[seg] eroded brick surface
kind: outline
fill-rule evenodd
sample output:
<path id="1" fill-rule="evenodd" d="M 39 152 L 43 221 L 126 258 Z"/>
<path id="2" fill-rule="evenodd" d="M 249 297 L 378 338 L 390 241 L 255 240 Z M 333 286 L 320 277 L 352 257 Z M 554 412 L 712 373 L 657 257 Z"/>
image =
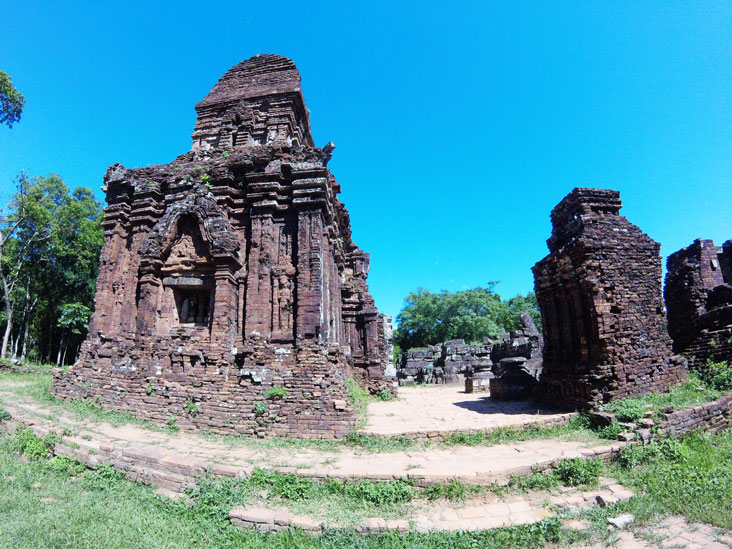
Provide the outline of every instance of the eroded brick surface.
<path id="1" fill-rule="evenodd" d="M 543 398 L 570 406 L 585 407 L 635 394 L 666 390 L 684 380 L 686 376 L 685 360 L 671 353 L 671 341 L 664 325 L 665 316 L 661 292 L 661 274 L 660 245 L 618 213 L 622 206 L 618 191 L 598 189 L 576 188 L 555 207 L 551 214 L 553 229 L 548 244 L 550 254 L 533 267 L 536 293 L 543 321 L 545 347 L 540 389 Z"/>
<path id="2" fill-rule="evenodd" d="M 720 247 L 715 246 L 713 241 L 697 239 L 691 245 L 668 256 L 664 295 L 667 309 L 669 333 L 673 339 L 675 352 L 686 354 L 694 364 L 702 364 L 708 360 L 732 360 L 732 240 L 728 240 Z"/>
<path id="3" fill-rule="evenodd" d="M 344 382 L 351 375 L 374 392 L 394 385 L 384 372 L 389 364 L 390 324 L 377 310 L 366 283 L 370 257 L 352 242 L 348 211 L 336 197 L 341 188 L 327 167 L 334 146 L 314 147 L 297 69 L 287 57 L 261 54 L 231 68 L 198 106 L 192 150 L 168 164 L 130 170 L 117 163 L 109 168 L 103 181 L 107 200 L 104 223 L 105 241 L 97 284 L 96 307 L 79 362 L 66 373 L 56 374 L 52 391 L 61 398 L 94 397 L 104 406 L 179 425 L 261 436 L 286 434 L 307 437 L 342 436 L 353 427 L 354 417 L 347 398 Z M 266 392 L 280 386 L 286 393 Z"/>

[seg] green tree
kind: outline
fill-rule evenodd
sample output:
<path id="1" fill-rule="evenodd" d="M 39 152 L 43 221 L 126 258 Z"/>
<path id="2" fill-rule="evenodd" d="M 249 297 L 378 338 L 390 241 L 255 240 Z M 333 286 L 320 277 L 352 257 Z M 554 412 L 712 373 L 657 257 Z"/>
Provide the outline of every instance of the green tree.
<path id="1" fill-rule="evenodd" d="M 402 350 L 434 344 L 453 339 L 463 339 L 469 342 L 477 342 L 500 333 L 519 328 L 519 314 L 529 311 L 536 321 L 540 319 L 534 295 L 517 296 L 505 302 L 501 298 L 494 290 L 496 283 L 492 282 L 486 286 L 458 292 L 450 292 L 443 290 L 437 294 L 421 288 L 406 297 L 404 307 L 397 317 L 398 327 L 395 331 L 394 342 Z"/>
<path id="2" fill-rule="evenodd" d="M 101 206 L 87 188 L 77 188 L 72 193 L 59 176 L 51 175 L 32 179 L 22 175 L 19 179 L 18 190 L 8 205 L 8 215 L 3 217 L 0 245 L 0 258 L 2 262 L 3 295 L 5 328 L 5 352 L 12 350 L 13 356 L 24 359 L 29 352 L 45 362 L 55 358 L 57 362 L 63 362 L 67 350 L 79 347 L 83 339 L 88 315 L 80 327 L 83 310 L 92 308 L 100 252 L 103 242 Z"/>
<path id="3" fill-rule="evenodd" d="M 4 123 L 11 129 L 14 122 L 19 122 L 25 102 L 25 98 L 20 94 L 12 83 L 10 76 L 3 71 L 0 71 L 0 124 Z"/>
<path id="4" fill-rule="evenodd" d="M 74 334 L 78 336 L 85 333 L 91 313 L 91 309 L 82 303 L 75 302 L 66 304 L 60 307 L 60 314 L 57 325 L 62 329 L 60 342 L 56 362 L 57 366 L 65 362 L 66 352 L 68 348 L 68 336 Z"/>

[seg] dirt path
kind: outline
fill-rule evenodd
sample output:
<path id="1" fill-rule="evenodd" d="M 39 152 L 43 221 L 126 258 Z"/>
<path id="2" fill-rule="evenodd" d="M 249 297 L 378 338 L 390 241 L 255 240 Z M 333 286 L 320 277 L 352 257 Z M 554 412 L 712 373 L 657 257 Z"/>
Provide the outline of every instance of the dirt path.
<path id="1" fill-rule="evenodd" d="M 283 471 L 295 472 L 304 476 L 321 477 L 386 479 L 410 476 L 430 482 L 440 482 L 452 479 L 478 484 L 487 484 L 506 481 L 513 475 L 526 474 L 533 468 L 546 468 L 553 462 L 563 459 L 619 450 L 621 443 L 589 449 L 589 443 L 580 441 L 536 440 L 491 446 L 468 446 L 440 447 L 384 453 L 370 453 L 347 447 L 336 447 L 333 451 L 293 446 L 233 446 L 221 437 L 204 437 L 192 432 L 157 432 L 132 424 L 114 426 L 105 422 L 83 424 L 70 413 L 26 399 L 22 402 L 18 396 L 8 392 L 0 392 L 5 408 L 16 418 L 25 422 L 31 421 L 41 428 L 58 432 L 67 427 L 74 435 L 65 438 L 65 444 L 90 448 L 96 452 L 100 447 L 132 450 L 156 456 L 160 459 L 177 460 L 201 465 L 222 464 L 245 473 L 255 466 Z"/>

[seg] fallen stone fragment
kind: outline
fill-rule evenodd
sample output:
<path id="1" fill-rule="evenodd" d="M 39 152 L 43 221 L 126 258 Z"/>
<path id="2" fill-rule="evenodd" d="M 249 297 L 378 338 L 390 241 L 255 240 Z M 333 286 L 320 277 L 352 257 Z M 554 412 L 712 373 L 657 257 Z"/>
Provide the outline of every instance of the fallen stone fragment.
<path id="1" fill-rule="evenodd" d="M 595 501 L 599 506 L 604 507 L 616 503 L 620 500 L 613 495 L 609 494 L 600 494 L 596 496 Z"/>
<path id="2" fill-rule="evenodd" d="M 617 435 L 617 440 L 618 440 L 626 442 L 631 441 L 635 439 L 635 433 L 631 432 L 622 432 Z"/>
<path id="3" fill-rule="evenodd" d="M 608 523 L 614 526 L 619 529 L 622 529 L 634 522 L 634 516 L 630 514 L 623 514 L 616 517 L 610 518 L 607 519 Z"/>

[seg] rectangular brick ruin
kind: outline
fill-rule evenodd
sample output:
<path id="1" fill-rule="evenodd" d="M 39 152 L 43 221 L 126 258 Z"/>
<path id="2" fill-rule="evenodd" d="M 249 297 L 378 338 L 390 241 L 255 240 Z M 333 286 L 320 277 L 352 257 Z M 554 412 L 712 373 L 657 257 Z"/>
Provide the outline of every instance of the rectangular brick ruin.
<path id="1" fill-rule="evenodd" d="M 540 382 L 541 398 L 567 406 L 586 408 L 618 398 L 655 391 L 665 391 L 686 379 L 685 360 L 671 352 L 671 341 L 664 325 L 665 318 L 661 290 L 662 273 L 659 244 L 619 214 L 622 205 L 618 191 L 575 187 L 551 212 L 552 236 L 547 242 L 551 253 L 533 267 L 536 294 L 542 316 L 544 337 L 544 366 Z"/>
<path id="2" fill-rule="evenodd" d="M 379 313 L 368 290 L 369 255 L 353 244 L 348 211 L 336 197 L 341 188 L 327 167 L 334 146 L 314 147 L 298 72 L 292 60 L 276 55 L 258 55 L 230 69 L 198 105 L 192 150 L 168 164 L 130 170 L 118 164 L 109 167 L 104 180 L 107 203 L 104 220 L 105 240 L 97 286 L 96 307 L 79 361 L 67 373 L 56 372 L 52 392 L 65 399 L 92 397 L 105 407 L 128 412 L 159 422 L 176 421 L 178 425 L 259 436 L 340 437 L 350 431 L 355 421 L 344 383 L 350 375 L 372 392 L 393 388 L 395 382 L 384 373 L 391 363 L 391 322 Z"/>
<path id="3" fill-rule="evenodd" d="M 463 375 L 467 373 L 471 368 L 485 365 L 490 366 L 490 356 L 491 348 L 490 344 L 466 344 L 463 339 L 457 339 L 426 347 L 410 349 L 400 355 L 397 370 L 397 375 L 400 385 L 411 385 L 415 383 L 442 384 L 462 384 L 464 379 Z"/>
<path id="4" fill-rule="evenodd" d="M 497 334 L 494 338 L 485 338 L 482 344 L 466 344 L 462 338 L 427 347 L 411 349 L 400 356 L 397 371 L 400 385 L 410 385 L 416 383 L 432 383 L 447 384 L 464 383 L 466 392 L 487 391 L 491 386 L 491 396 L 495 394 L 500 398 L 522 398 L 530 396 L 541 372 L 543 339 L 529 313 L 523 313 L 519 319 L 522 328 L 508 333 Z"/>
<path id="5" fill-rule="evenodd" d="M 519 320 L 521 328 L 508 334 L 498 334 L 499 341 L 494 343 L 491 355 L 493 363 L 488 384 L 491 398 L 502 400 L 520 399 L 533 397 L 538 387 L 538 381 L 543 369 L 543 337 L 536 326 L 530 314 L 526 312 L 521 314 Z M 466 381 L 466 392 L 470 392 L 469 385 L 474 388 L 480 385 L 478 380 L 485 379 L 486 372 L 474 371 Z"/>
<path id="6" fill-rule="evenodd" d="M 664 291 L 668 320 L 668 329 L 673 341 L 674 351 L 686 355 L 693 365 L 702 365 L 709 359 L 717 361 L 732 361 L 732 240 L 728 240 L 720 247 L 715 246 L 714 241 L 697 239 L 691 245 L 668 256 Z"/>

